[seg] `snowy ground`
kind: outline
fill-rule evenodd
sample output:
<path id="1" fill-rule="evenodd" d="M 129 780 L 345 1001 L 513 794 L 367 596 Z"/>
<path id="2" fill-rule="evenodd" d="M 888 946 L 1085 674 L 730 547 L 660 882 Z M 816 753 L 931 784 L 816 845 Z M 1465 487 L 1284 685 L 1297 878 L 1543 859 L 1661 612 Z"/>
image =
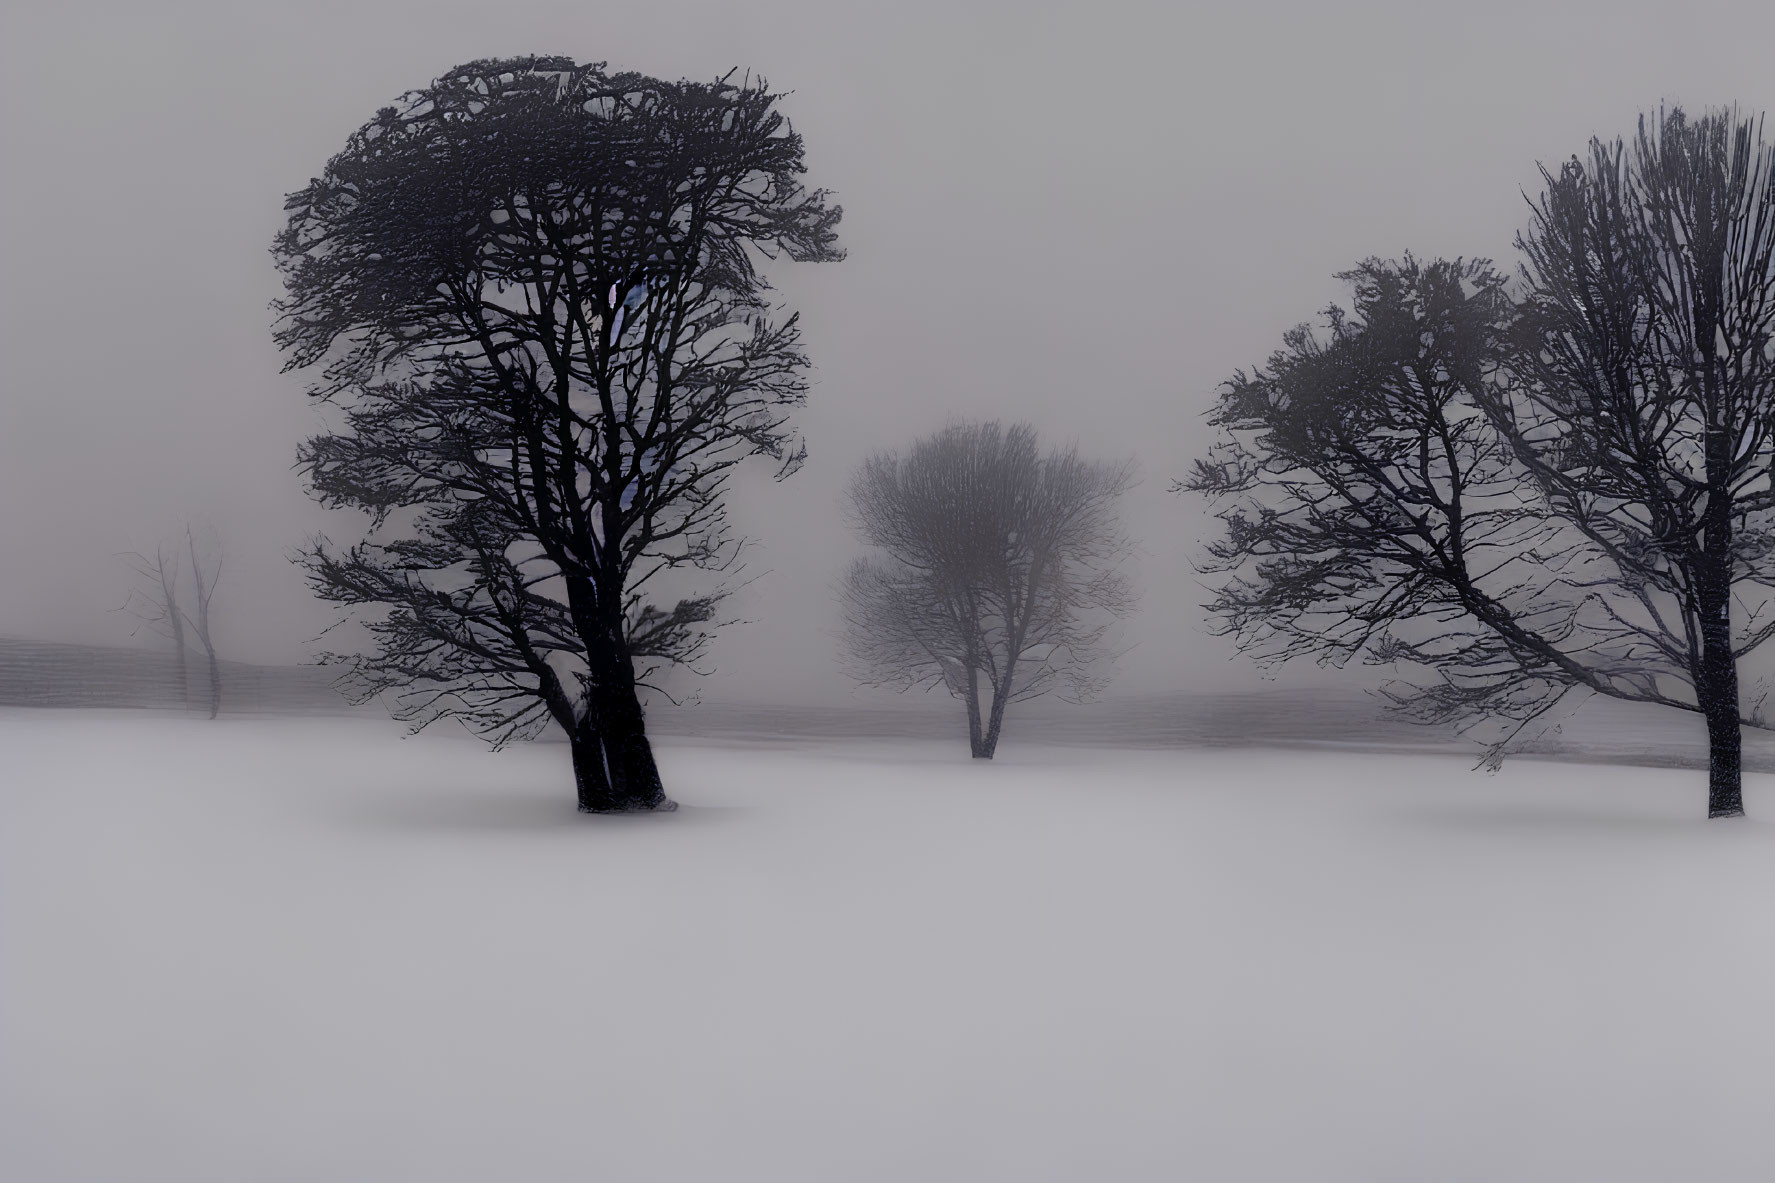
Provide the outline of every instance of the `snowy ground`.
<path id="1" fill-rule="evenodd" d="M 555 1180 L 811 1183 L 1080 1180 L 1499 1181 L 1771 1180 L 1775 1165 L 1775 778 L 1752 778 L 1749 823 L 1705 823 L 1700 776 L 1688 771 L 1519 761 L 1488 777 L 1457 757 L 1231 749 L 1144 751 L 1010 745 L 992 766 L 971 765 L 952 743 L 852 741 L 777 747 L 668 740 L 661 759 L 683 811 L 661 818 L 585 819 L 572 813 L 560 744 L 489 754 L 466 738 L 403 739 L 384 720 L 179 720 L 140 715 L 15 711 L 0 721 L 0 1178 L 144 1183 Z"/>

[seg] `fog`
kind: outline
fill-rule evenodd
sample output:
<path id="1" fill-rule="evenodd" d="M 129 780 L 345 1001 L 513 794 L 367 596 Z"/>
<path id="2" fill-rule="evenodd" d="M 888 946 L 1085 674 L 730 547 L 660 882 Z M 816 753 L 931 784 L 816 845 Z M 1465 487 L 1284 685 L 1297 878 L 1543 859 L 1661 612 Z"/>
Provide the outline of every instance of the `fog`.
<path id="1" fill-rule="evenodd" d="M 1762 502 L 1718 462 L 1736 422 L 1742 466 L 1775 449 L 1744 417 L 1705 418 L 1702 545 L 1653 574 L 1689 581 L 1671 627 L 1598 629 L 1562 600 L 1588 573 L 1564 548 L 1572 501 L 1516 516 L 1487 458 L 1462 499 L 1404 489 L 1368 514 L 1377 564 L 1428 503 L 1462 536 L 1440 576 L 1470 612 L 1516 648 L 1423 647 L 1454 688 L 1390 714 L 1359 692 L 1377 672 L 1290 667 L 1273 687 L 1205 618 L 1210 507 L 1170 491 L 1214 440 L 1206 416 L 1221 385 L 1343 294 L 1337 275 L 1369 257 L 1511 257 L 1541 173 L 1662 105 L 1775 110 L 1770 0 L 1280 4 L 487 0 L 114 0 L 13 3 L 0 6 L 0 1153 L 0 1177 L 37 1180 L 582 1179 L 1118 1179 L 1769 1180 L 1775 1150 L 1767 1114 L 1775 971 L 1766 903 L 1775 887 L 1775 689 L 1733 647 L 1773 638 Z M 753 541 L 701 679 L 699 708 L 638 710 L 613 615 L 572 621 L 582 652 L 556 652 L 563 614 L 513 607 L 515 557 L 464 614 L 518 631 L 477 656 L 529 679 L 514 701 L 496 680 L 426 706 L 427 669 L 371 670 L 349 710 L 315 639 L 338 619 L 291 558 L 319 532 L 348 545 L 368 523 L 314 503 L 293 463 L 302 441 L 338 428 L 273 346 L 274 239 L 297 192 L 382 108 L 461 63 L 534 53 L 673 79 L 762 74 L 804 138 L 809 183 L 841 202 L 843 261 L 768 269 L 813 364 L 804 467 L 783 483 L 759 460 L 730 486 L 730 526 Z M 860 546 L 841 513 L 845 484 L 873 451 L 903 448 L 959 419 L 1025 421 L 1115 478 L 1062 481 L 1027 448 L 969 485 L 918 478 L 929 595 L 898 623 L 872 600 L 853 613 L 973 707 L 856 686 L 840 663 L 840 585 Z M 1138 606 L 1116 641 L 1121 673 L 1101 702 L 1011 701 L 1041 673 L 1027 627 L 1049 605 L 1125 608 L 1117 579 L 1068 580 L 1062 543 L 1131 461 L 1139 479 L 1123 497 Z M 127 612 L 131 552 L 179 551 L 187 529 L 222 542 L 213 624 L 188 598 L 182 647 Z M 1408 366 L 1503 303 L 1464 296 L 1387 339 Z M 1769 388 L 1717 322 L 1693 321 L 1730 380 L 1694 414 Z M 683 654 L 699 606 L 630 624 L 636 654 Z M 1087 665 L 1085 629 L 1048 634 L 1041 663 Z M 684 471 L 684 452 L 656 446 L 638 467 L 656 490 Z M 625 282 L 650 319 L 674 290 L 650 268 Z M 1610 549 L 1617 590 L 1667 589 Z M 415 415 L 382 438 L 460 439 Z M 1518 612 L 1502 574 L 1522 558 L 1536 570 Z M 1073 557 L 1120 553 L 1100 519 Z M 1415 404 L 1459 433 L 1419 369 Z M 1734 608 L 1722 572 L 1762 597 Z M 797 232 L 826 250 L 817 214 Z"/>
<path id="2" fill-rule="evenodd" d="M 121 551 L 151 549 L 193 520 L 215 524 L 229 555 L 216 600 L 218 647 L 235 661 L 298 662 L 334 611 L 311 597 L 288 553 L 317 529 L 350 539 L 359 520 L 315 508 L 291 467 L 296 443 L 323 423 L 297 376 L 280 374 L 267 305 L 280 291 L 268 248 L 283 204 L 377 108 L 455 64 L 478 57 L 551 52 L 676 79 L 749 69 L 767 76 L 806 141 L 811 181 L 843 203 L 845 262 L 773 272 L 785 303 L 801 312 L 816 385 L 801 416 L 810 461 L 781 485 L 761 465 L 734 485 L 732 524 L 755 541 L 738 610 L 750 622 L 718 640 L 704 695 L 804 702 L 854 693 L 835 660 L 833 583 L 854 546 L 837 509 L 844 480 L 869 450 L 900 445 L 956 416 L 1020 419 L 1095 456 L 1136 458 L 1144 479 L 1127 500 L 1144 601 L 1127 628 L 1119 692 L 1246 686 L 1257 675 L 1204 626 L 1193 565 L 1208 523 L 1201 504 L 1167 491 L 1209 440 L 1203 417 L 1217 384 L 1340 293 L 1332 274 L 1369 255 L 1483 255 L 1506 261 L 1540 162 L 1576 153 L 1592 134 L 1619 135 L 1659 101 L 1775 108 L 1775 8 L 1757 3 L 1290 4 L 684 3 L 226 3 L 9 5 L 0 31 L 4 289 L 0 334 L 0 636 L 132 644 Z"/>

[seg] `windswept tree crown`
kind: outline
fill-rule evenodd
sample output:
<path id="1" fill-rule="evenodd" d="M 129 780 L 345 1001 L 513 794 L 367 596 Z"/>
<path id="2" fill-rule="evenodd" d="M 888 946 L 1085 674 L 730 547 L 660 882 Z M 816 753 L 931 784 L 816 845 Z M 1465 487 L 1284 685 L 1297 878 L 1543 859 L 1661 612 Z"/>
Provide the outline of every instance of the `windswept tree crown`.
<path id="1" fill-rule="evenodd" d="M 397 360 L 422 361 L 464 338 L 462 283 L 479 280 L 486 292 L 532 287 L 558 297 L 556 313 L 587 306 L 606 315 L 638 279 L 695 281 L 709 293 L 762 309 L 754 252 L 806 260 L 836 259 L 839 208 L 801 185 L 803 145 L 761 80 L 668 83 L 633 72 L 608 74 L 603 63 L 579 65 L 564 57 L 472 61 L 378 112 L 310 184 L 286 200 L 289 222 L 274 244 L 289 296 L 278 304 L 277 343 L 288 352 L 286 369 L 308 368 L 343 346 L 326 375 L 335 386 L 371 379 Z M 514 310 L 488 327 L 523 338 L 523 318 Z M 531 320 L 550 310 L 531 307 Z"/>

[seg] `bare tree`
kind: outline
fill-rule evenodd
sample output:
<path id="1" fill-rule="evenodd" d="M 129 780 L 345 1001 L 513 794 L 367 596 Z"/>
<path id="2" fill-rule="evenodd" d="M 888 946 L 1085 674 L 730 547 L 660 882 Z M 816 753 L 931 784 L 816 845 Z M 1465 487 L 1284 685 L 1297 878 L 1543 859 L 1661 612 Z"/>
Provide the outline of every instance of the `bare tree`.
<path id="1" fill-rule="evenodd" d="M 883 453 L 869 458 L 850 485 L 849 504 L 856 532 L 880 553 L 854 561 L 841 589 L 846 642 L 853 674 L 867 684 L 905 688 L 942 686 L 965 704 L 972 756 L 989 760 L 995 754 L 1007 705 L 1057 690 L 1076 699 L 1100 689 L 1108 677 L 1107 631 L 1133 604 L 1127 578 L 1119 566 L 1129 550 L 1118 512 L 1118 499 L 1132 481 L 1132 464 L 1087 463 L 1071 449 L 1042 455 L 1035 430 L 1021 423 L 1007 428 L 995 423 L 954 425 L 916 444 L 904 456 Z"/>
<path id="2" fill-rule="evenodd" d="M 1527 285 L 1506 373 L 1484 406 L 1548 504 L 1607 565 L 1611 604 L 1632 593 L 1632 624 L 1660 681 L 1678 683 L 1706 721 L 1709 739 L 1711 816 L 1741 814 L 1739 659 L 1775 635 L 1768 594 L 1775 585 L 1775 317 L 1775 151 L 1761 136 L 1760 122 L 1717 111 L 1691 121 L 1679 108 L 1641 122 L 1632 144 L 1592 142 L 1588 156 L 1545 176 L 1547 188 L 1519 242 Z M 1745 613 L 1734 628 L 1733 603 Z"/>
<path id="3" fill-rule="evenodd" d="M 187 620 L 179 602 L 179 563 L 176 556 L 169 559 L 163 547 L 157 547 L 152 559 L 138 552 L 129 552 L 122 556 L 136 577 L 136 585 L 131 588 L 121 609 L 136 617 L 141 624 L 172 641 L 176 660 L 177 697 L 182 706 L 189 702 L 189 683 L 185 631 Z"/>
<path id="4" fill-rule="evenodd" d="M 209 718 L 218 717 L 221 699 L 220 669 L 211 629 L 211 603 L 222 565 L 222 548 L 213 531 L 200 532 L 187 524 L 184 559 L 164 546 L 157 547 L 152 558 L 133 551 L 123 556 L 136 577 L 137 586 L 132 588 L 122 608 L 155 632 L 172 640 L 175 652 L 179 702 L 189 704 L 190 682 L 187 657 L 188 637 L 195 636 L 207 659 Z M 195 614 L 187 611 L 181 600 L 182 587 L 181 566 L 188 560 L 193 582 L 192 597 Z"/>
<path id="5" fill-rule="evenodd" d="M 369 512 L 372 537 L 343 551 L 322 540 L 304 558 L 317 593 L 352 608 L 364 607 L 377 652 L 339 655 L 359 696 L 389 690 L 416 725 L 454 716 L 500 744 L 555 723 L 568 735 L 582 811 L 669 809 L 637 697 L 651 661 L 687 662 L 700 652 L 722 590 L 656 603 L 672 569 L 730 570 L 741 541 L 725 529 L 724 490 L 734 465 L 766 455 L 786 477 L 804 456 L 788 420 L 807 392 L 796 318 L 773 320 L 760 259 L 837 260 L 838 208 L 800 183 L 804 147 L 759 79 L 670 82 L 552 57 L 470 62 L 377 114 L 309 186 L 288 198 L 289 224 L 274 246 L 287 288 L 276 336 L 291 368 L 316 370 L 315 397 L 343 404 L 343 429 L 308 441 L 298 458 L 319 500 Z"/>
<path id="6" fill-rule="evenodd" d="M 213 593 L 221 572 L 223 553 L 220 542 L 212 532 L 206 532 L 201 543 L 196 531 L 188 525 L 186 531 L 187 552 L 194 582 L 193 597 L 196 613 L 187 619 L 205 654 L 207 662 L 209 697 L 209 717 L 214 720 L 219 714 L 222 696 L 220 667 L 211 629 L 211 604 Z"/>
<path id="7" fill-rule="evenodd" d="M 1519 299 L 1486 263 L 1367 263 L 1352 273 L 1354 313 L 1330 309 L 1328 338 L 1296 328 L 1266 367 L 1228 382 L 1215 417 L 1226 437 L 1188 484 L 1231 503 L 1208 565 L 1231 576 L 1210 606 L 1247 651 L 1266 662 L 1308 655 L 1336 665 L 1354 658 L 1434 672 L 1434 680 L 1391 690 L 1396 706 L 1427 720 L 1501 719 L 1512 725 L 1492 751 L 1576 690 L 1701 713 L 1710 735 L 1709 817 L 1741 815 L 1740 709 L 1735 662 L 1771 637 L 1775 439 L 1775 160 L 1754 124 L 1717 113 L 1692 122 L 1677 110 L 1642 126 L 1633 144 L 1597 142 L 1548 180 L 1520 246 L 1525 258 Z"/>

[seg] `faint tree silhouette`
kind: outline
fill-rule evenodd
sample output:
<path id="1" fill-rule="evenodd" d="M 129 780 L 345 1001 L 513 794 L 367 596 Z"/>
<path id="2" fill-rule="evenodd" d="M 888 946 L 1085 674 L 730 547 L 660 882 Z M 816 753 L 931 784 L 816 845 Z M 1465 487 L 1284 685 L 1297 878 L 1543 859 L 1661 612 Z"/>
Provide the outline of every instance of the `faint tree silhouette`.
<path id="1" fill-rule="evenodd" d="M 995 754 L 1007 705 L 1056 690 L 1079 698 L 1100 689 L 1108 675 L 1107 630 L 1133 606 L 1122 562 L 1129 548 L 1116 507 L 1132 479 L 1132 464 L 1092 464 L 1070 450 L 1042 454 L 1036 432 L 1026 425 L 955 424 L 898 454 L 880 453 L 866 462 L 849 487 L 849 503 L 856 532 L 879 554 L 855 560 L 844 579 L 841 601 L 851 673 L 864 683 L 905 688 L 941 685 L 965 704 L 972 756 L 988 760 Z"/>
<path id="2" fill-rule="evenodd" d="M 137 579 L 122 608 L 147 627 L 172 641 L 176 656 L 177 698 L 182 705 L 189 705 L 190 683 L 187 654 L 188 637 L 195 636 L 207 659 L 208 717 L 218 718 L 222 698 L 220 666 L 211 630 L 211 604 L 222 566 L 222 543 L 212 528 L 200 532 L 187 524 L 183 561 L 176 551 L 170 554 L 164 545 L 157 548 L 152 558 L 135 551 L 122 555 Z M 181 601 L 182 583 L 180 568 L 188 560 L 193 580 L 192 599 L 196 614 L 186 611 Z"/>
<path id="3" fill-rule="evenodd" d="M 170 640 L 174 647 L 177 701 L 183 706 L 189 703 L 189 678 L 185 632 L 187 620 L 179 601 L 180 582 L 179 563 L 176 555 L 169 560 L 164 547 L 157 548 L 152 558 L 137 552 L 128 552 L 121 556 L 134 574 L 135 580 L 120 610 L 135 616 L 141 625 Z"/>

